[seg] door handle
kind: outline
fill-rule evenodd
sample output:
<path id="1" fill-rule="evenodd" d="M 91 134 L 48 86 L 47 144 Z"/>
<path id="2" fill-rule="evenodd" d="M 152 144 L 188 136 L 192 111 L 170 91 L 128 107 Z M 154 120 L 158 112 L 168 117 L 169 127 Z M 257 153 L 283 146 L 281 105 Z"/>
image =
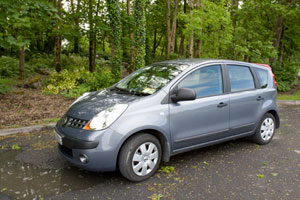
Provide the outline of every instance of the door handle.
<path id="1" fill-rule="evenodd" d="M 219 108 L 221 108 L 226 106 L 229 105 L 223 102 L 221 102 L 216 106 Z"/>
<path id="2" fill-rule="evenodd" d="M 259 96 L 255 99 L 258 101 L 260 101 L 264 99 L 262 96 Z"/>

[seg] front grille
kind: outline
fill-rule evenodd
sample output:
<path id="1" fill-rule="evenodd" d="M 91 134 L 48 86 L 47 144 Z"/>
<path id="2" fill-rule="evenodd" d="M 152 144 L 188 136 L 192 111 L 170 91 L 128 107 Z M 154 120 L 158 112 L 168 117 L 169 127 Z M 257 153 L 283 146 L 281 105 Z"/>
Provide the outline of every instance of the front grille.
<path id="1" fill-rule="evenodd" d="M 81 129 L 89 122 L 86 120 L 78 119 L 70 117 L 68 117 L 66 125 L 68 127 Z"/>

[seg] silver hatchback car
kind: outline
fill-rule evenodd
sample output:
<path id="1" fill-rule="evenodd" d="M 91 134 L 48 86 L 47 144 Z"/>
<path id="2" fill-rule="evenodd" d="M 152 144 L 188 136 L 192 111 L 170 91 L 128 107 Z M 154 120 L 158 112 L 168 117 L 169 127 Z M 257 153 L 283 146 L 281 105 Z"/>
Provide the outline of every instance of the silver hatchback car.
<path id="1" fill-rule="evenodd" d="M 61 155 L 76 166 L 92 171 L 111 171 L 119 169 L 123 176 L 132 181 L 142 181 L 153 175 L 157 170 L 161 161 L 169 161 L 170 157 L 176 154 L 226 141 L 248 136 L 255 142 L 259 144 L 266 144 L 270 142 L 280 123 L 276 99 L 276 83 L 271 68 L 262 64 L 254 64 L 228 60 L 194 59 L 192 60 L 173 60 L 152 64 L 136 71 L 113 86 L 103 90 L 84 94 L 75 101 L 57 124 L 54 132 L 59 144 L 58 148 Z"/>

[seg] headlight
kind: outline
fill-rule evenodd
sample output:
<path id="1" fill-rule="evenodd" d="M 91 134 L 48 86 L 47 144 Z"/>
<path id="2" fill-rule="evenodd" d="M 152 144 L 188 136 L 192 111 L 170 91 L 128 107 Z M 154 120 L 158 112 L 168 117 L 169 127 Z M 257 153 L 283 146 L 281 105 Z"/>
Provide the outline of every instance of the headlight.
<path id="1" fill-rule="evenodd" d="M 104 129 L 108 127 L 125 111 L 128 106 L 127 104 L 116 104 L 116 105 L 106 109 L 107 110 L 102 111 L 96 115 L 93 119 L 88 122 L 88 123 L 84 128 L 84 129 L 89 130 L 99 130 Z"/>
<path id="2" fill-rule="evenodd" d="M 88 96 L 90 93 L 91 92 L 87 92 L 85 93 L 74 101 L 69 107 L 70 107 L 81 100 Z"/>

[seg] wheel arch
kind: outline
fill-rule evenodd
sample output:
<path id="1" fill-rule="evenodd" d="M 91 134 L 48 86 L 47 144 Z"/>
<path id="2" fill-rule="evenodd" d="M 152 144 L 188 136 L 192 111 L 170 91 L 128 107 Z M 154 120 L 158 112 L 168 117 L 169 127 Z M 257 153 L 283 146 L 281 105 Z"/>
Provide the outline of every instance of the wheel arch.
<path id="1" fill-rule="evenodd" d="M 269 113 L 273 115 L 276 121 L 276 127 L 274 128 L 278 129 L 280 126 L 280 120 L 278 112 L 275 110 L 270 110 L 265 113 Z"/>
<path id="2" fill-rule="evenodd" d="M 146 133 L 152 135 L 158 139 L 161 145 L 162 149 L 162 161 L 167 162 L 170 160 L 170 145 L 167 140 L 167 139 L 164 134 L 157 130 L 153 129 L 144 129 L 142 130 L 138 130 L 140 131 L 135 132 L 129 136 L 124 140 L 122 144 L 118 150 L 117 161 L 117 168 L 118 166 L 118 165 L 120 153 L 124 145 L 129 139 L 138 134 L 142 133 Z"/>

